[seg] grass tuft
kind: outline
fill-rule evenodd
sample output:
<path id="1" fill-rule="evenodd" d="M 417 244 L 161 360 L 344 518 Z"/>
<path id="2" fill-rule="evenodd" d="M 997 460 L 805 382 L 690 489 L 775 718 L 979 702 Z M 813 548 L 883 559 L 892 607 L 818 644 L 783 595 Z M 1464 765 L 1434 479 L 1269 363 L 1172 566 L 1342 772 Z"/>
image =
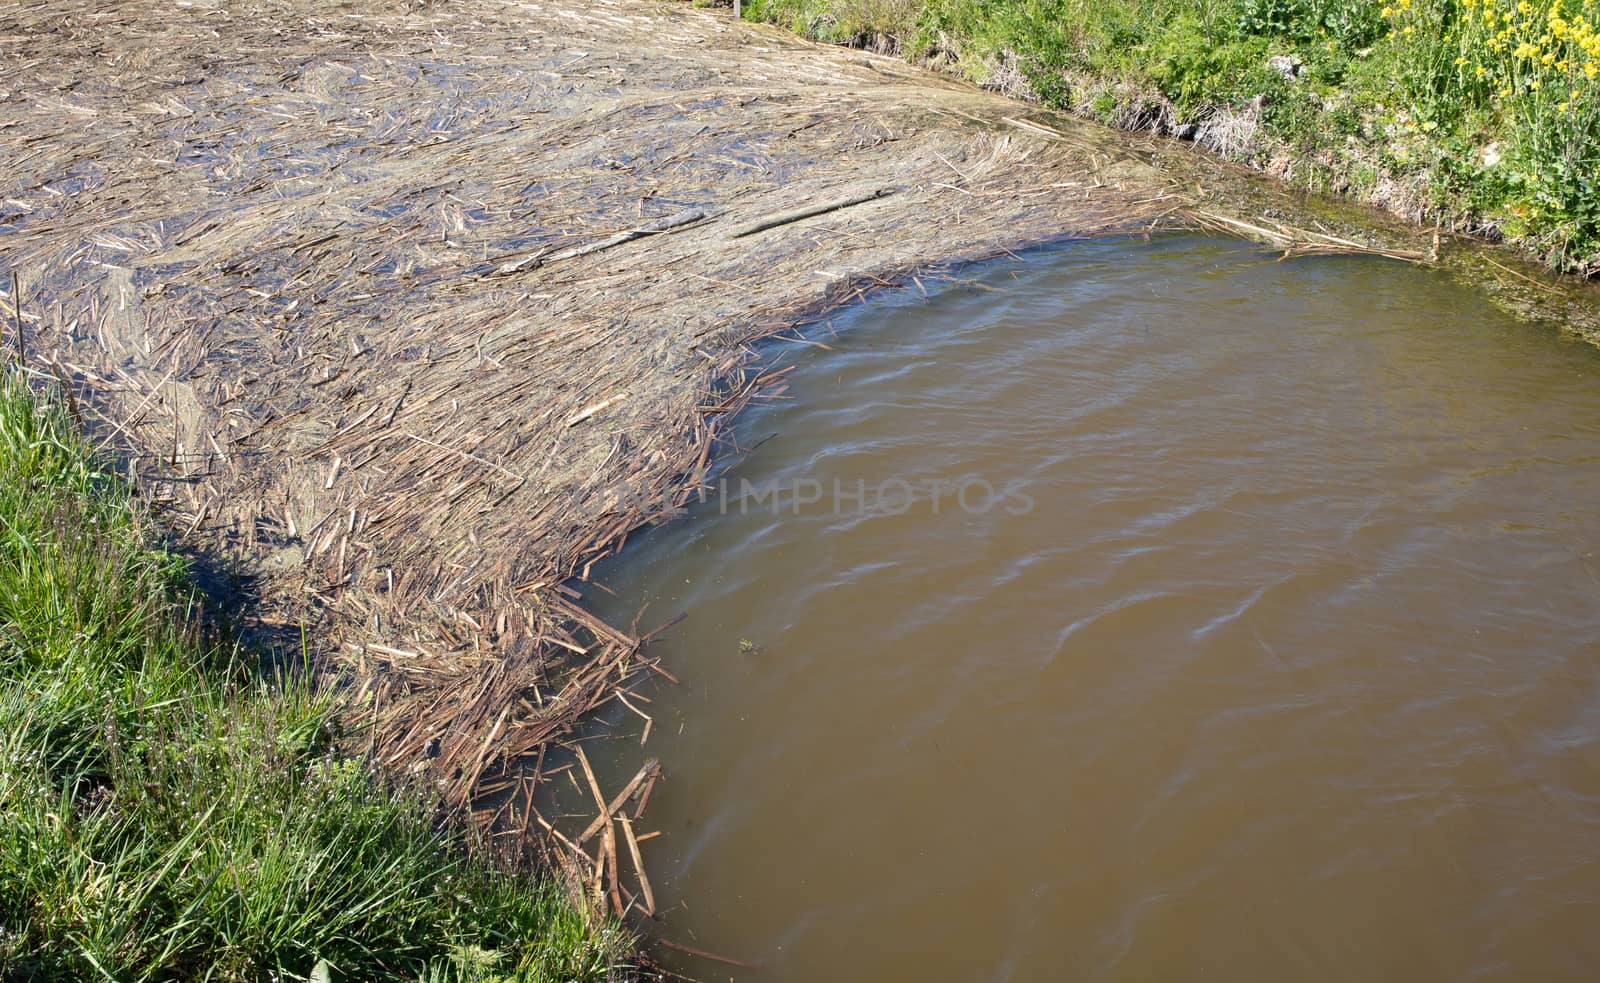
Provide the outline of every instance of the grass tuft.
<path id="1" fill-rule="evenodd" d="M 129 490 L 101 466 L 56 400 L 33 393 L 15 369 L 0 370 L 0 980 L 290 980 L 325 973 L 334 980 L 540 981 L 609 979 L 631 940 L 620 930 L 595 925 L 554 887 L 487 867 L 468 853 L 462 834 L 437 830 L 428 802 L 378 786 L 362 761 L 338 753 L 334 704 L 303 679 L 278 673 L 263 681 L 240 652 L 205 637 L 184 562 L 163 550 Z"/>

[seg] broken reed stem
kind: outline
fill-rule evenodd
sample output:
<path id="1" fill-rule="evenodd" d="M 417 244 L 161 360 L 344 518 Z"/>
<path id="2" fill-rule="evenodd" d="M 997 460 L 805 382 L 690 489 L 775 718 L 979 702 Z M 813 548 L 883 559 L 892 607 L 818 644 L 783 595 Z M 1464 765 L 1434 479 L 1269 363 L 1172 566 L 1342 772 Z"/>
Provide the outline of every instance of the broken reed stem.
<path id="1" fill-rule="evenodd" d="M 575 751 L 591 792 L 602 814 L 602 820 L 606 820 L 609 815 L 607 804 L 600 789 L 598 782 L 585 753 L 580 745 L 575 745 Z"/>
<path id="2" fill-rule="evenodd" d="M 619 811 L 646 780 L 653 782 L 660 769 L 660 763 L 656 758 L 652 758 L 647 760 L 618 796 L 613 799 L 609 805 L 601 803 L 602 813 L 584 831 L 577 839 L 577 843 L 583 844 L 602 828 Z M 638 819 L 642 813 L 642 808 L 633 818 Z"/>
<path id="3" fill-rule="evenodd" d="M 799 221 L 879 199 L 894 193 L 893 188 L 881 188 L 868 193 L 840 200 L 808 207 L 780 214 L 757 222 L 733 233 L 732 238 L 742 238 Z"/>
<path id="4" fill-rule="evenodd" d="M 590 878 L 590 890 L 602 905 L 608 898 L 617 917 L 626 917 L 622 900 L 621 870 L 614 818 L 622 825 L 626 844 L 639 882 L 645 914 L 653 918 L 656 911 L 654 895 L 631 822 L 620 810 L 647 780 L 652 782 L 659 771 L 659 761 L 649 759 L 617 797 L 607 804 L 591 765 L 581 746 L 573 746 L 589 790 L 601 813 L 575 843 L 560 834 L 541 817 L 537 817 L 540 824 L 576 854 L 589 861 L 581 846 L 597 832 L 601 833 L 601 845 Z"/>
<path id="5" fill-rule="evenodd" d="M 639 882 L 643 898 L 645 915 L 653 917 L 656 910 L 652 887 L 649 880 L 643 863 L 638 841 L 635 836 L 631 822 L 626 815 L 620 815 L 616 818 L 623 830 L 625 839 Z"/>
<path id="6" fill-rule="evenodd" d="M 660 770 L 657 768 L 652 771 L 639 796 L 639 800 L 634 812 L 633 819 L 637 821 L 641 818 L 647 806 L 651 794 L 660 775 Z"/>
<path id="7" fill-rule="evenodd" d="M 566 426 L 571 427 L 587 420 L 606 409 L 626 399 L 628 394 L 624 392 L 607 398 L 585 408 L 578 413 L 567 419 Z"/>
<path id="8" fill-rule="evenodd" d="M 616 845 L 616 835 L 613 825 L 608 823 L 604 831 L 603 846 L 609 878 L 609 895 L 615 915 L 620 919 L 625 916 L 619 893 L 620 869 Z"/>
<path id="9" fill-rule="evenodd" d="M 763 968 L 761 964 L 737 959 L 681 944 L 668 939 L 663 938 L 658 940 L 658 944 L 666 948 L 687 954 L 744 969 L 759 970 Z"/>
<path id="10" fill-rule="evenodd" d="M 503 266 L 495 272 L 504 275 L 519 272 L 532 267 L 583 256 L 602 251 L 640 238 L 665 232 L 699 222 L 708 218 L 708 213 L 698 208 L 691 208 L 593 243 L 560 251 L 550 255 Z"/>
<path id="11" fill-rule="evenodd" d="M 598 857 L 594 858 L 589 888 L 589 892 L 599 910 L 603 910 L 606 898 L 605 879 L 607 855 L 602 847 Z"/>

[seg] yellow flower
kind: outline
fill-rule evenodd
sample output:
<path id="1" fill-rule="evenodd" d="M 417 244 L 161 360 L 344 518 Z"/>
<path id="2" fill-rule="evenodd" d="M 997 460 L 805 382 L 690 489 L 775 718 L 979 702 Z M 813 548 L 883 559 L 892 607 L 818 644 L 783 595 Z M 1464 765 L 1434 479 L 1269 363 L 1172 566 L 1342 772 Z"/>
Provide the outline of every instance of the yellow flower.
<path id="1" fill-rule="evenodd" d="M 1426 132 L 1430 132 L 1437 129 L 1437 124 L 1432 120 L 1427 120 L 1422 125 L 1422 130 Z"/>

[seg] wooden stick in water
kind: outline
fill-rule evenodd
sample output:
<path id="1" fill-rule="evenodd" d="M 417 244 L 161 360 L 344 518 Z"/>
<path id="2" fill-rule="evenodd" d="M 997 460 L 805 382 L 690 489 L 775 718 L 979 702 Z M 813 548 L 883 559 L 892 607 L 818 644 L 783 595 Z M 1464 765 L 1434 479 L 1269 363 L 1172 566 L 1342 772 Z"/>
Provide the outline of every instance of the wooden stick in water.
<path id="1" fill-rule="evenodd" d="M 761 964 L 744 961 L 687 946 L 662 938 L 657 941 L 664 947 L 688 954 L 745 969 L 758 970 L 762 968 Z"/>

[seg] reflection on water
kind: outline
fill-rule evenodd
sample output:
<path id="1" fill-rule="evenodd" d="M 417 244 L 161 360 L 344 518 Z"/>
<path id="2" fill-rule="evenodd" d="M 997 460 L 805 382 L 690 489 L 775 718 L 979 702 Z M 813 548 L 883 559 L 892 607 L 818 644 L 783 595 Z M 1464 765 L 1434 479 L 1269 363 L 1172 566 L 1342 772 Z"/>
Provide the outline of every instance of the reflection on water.
<path id="1" fill-rule="evenodd" d="M 636 716 L 614 718 L 615 741 L 589 745 L 614 788 L 653 753 L 667 768 L 641 828 L 665 831 L 644 846 L 669 938 L 766 964 L 761 975 L 693 960 L 682 968 L 702 979 L 999 980 L 1085 979 L 1368 980 L 1590 978 L 1600 962 L 1600 576 L 1600 353 L 1499 315 L 1478 297 L 1419 269 L 1368 259 L 1272 263 L 1244 245 L 1181 237 L 1149 243 L 1083 244 L 989 270 L 980 289 L 898 297 L 850 314 L 829 350 L 795 350 L 794 401 L 746 416 L 739 431 L 748 444 L 775 432 L 692 517 L 642 536 L 602 577 L 618 597 L 589 592 L 604 614 L 626 623 L 648 601 L 647 623 L 690 615 L 653 649 L 684 683 L 645 688 L 655 725 L 643 750 Z"/>

